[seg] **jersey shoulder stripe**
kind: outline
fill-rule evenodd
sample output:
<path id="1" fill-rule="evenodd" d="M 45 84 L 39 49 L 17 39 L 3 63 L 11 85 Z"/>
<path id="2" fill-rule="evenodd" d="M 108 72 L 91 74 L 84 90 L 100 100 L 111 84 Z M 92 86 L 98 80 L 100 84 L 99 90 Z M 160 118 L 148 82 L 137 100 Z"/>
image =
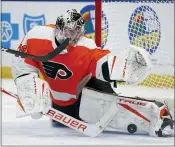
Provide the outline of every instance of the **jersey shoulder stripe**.
<path id="1" fill-rule="evenodd" d="M 78 42 L 76 46 L 81 46 L 85 47 L 89 49 L 93 49 L 97 48 L 96 44 L 95 44 L 94 40 L 91 39 L 83 36 Z"/>
<path id="2" fill-rule="evenodd" d="M 46 24 L 44 25 L 43 26 L 54 28 L 57 27 L 53 24 Z"/>
<path id="3" fill-rule="evenodd" d="M 39 39 L 52 40 L 54 37 L 54 27 L 49 25 L 50 26 L 46 25 L 44 26 L 37 26 L 30 30 L 27 34 L 27 39 Z"/>

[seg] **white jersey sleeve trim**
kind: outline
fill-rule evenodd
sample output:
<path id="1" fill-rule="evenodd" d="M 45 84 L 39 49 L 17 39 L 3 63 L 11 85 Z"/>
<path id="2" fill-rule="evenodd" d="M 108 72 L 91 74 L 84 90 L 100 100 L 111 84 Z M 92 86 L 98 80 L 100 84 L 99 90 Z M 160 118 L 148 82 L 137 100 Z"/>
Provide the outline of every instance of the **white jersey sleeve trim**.
<path id="1" fill-rule="evenodd" d="M 52 42 L 53 49 L 54 48 L 58 47 L 57 46 L 55 42 L 54 28 L 46 26 L 37 26 L 35 27 L 27 33 L 28 39 L 39 39 L 48 40 Z"/>
<path id="2" fill-rule="evenodd" d="M 98 47 L 96 45 L 94 41 L 95 40 L 90 39 L 86 37 L 83 37 L 78 41 L 77 46 L 82 46 L 86 47 L 90 49 L 94 49 Z"/>

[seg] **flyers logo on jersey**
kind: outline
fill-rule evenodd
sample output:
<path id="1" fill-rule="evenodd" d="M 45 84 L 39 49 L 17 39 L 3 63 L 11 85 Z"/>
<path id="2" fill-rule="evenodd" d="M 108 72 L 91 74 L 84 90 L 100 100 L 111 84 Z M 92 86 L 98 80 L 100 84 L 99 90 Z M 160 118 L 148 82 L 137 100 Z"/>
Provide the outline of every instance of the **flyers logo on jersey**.
<path id="1" fill-rule="evenodd" d="M 45 72 L 48 77 L 54 79 L 58 78 L 62 80 L 66 80 L 72 76 L 73 75 L 72 71 L 68 69 L 69 68 L 64 65 L 65 64 L 52 62 L 48 61 L 50 62 L 42 62 L 42 65 Z"/>

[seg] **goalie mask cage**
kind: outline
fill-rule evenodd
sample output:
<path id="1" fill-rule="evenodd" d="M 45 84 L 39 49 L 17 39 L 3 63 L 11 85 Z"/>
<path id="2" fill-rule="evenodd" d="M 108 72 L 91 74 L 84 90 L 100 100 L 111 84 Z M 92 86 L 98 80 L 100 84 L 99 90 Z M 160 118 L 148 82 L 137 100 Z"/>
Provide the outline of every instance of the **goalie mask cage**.
<path id="1" fill-rule="evenodd" d="M 120 55 L 129 44 L 135 45 L 143 48 L 149 52 L 151 56 L 153 67 L 151 74 L 142 82 L 136 86 L 119 85 L 117 89 L 117 93 L 128 96 L 137 96 L 145 98 L 162 98 L 168 100 L 170 99 L 171 103 L 174 99 L 174 0 L 95 0 L 95 38 L 97 46 L 101 46 L 103 48 L 109 49 L 116 55 Z"/>

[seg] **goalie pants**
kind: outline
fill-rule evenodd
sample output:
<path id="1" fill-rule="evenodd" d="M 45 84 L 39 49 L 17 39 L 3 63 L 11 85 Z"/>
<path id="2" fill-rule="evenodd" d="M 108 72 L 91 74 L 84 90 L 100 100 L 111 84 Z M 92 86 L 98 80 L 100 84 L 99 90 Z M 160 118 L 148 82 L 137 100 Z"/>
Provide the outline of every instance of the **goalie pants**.
<path id="1" fill-rule="evenodd" d="M 77 119 L 82 120 L 79 115 L 80 104 L 81 98 L 81 93 L 77 102 L 72 105 L 66 106 L 60 106 L 56 104 L 52 101 L 52 107 L 55 108 L 55 109 L 60 111 Z M 92 88 L 97 90 L 101 91 L 105 92 L 104 91 L 109 93 L 113 93 L 113 91 L 109 83 L 108 82 L 104 82 L 95 78 L 91 78 L 91 80 L 87 83 L 86 87 Z M 63 126 L 63 125 L 53 120 L 52 121 L 52 126 L 56 127 L 59 126 Z"/>
<path id="2" fill-rule="evenodd" d="M 81 95 L 80 98 L 76 101 L 77 102 L 72 105 L 66 106 L 60 106 L 56 104 L 52 101 L 52 107 L 55 108 L 55 109 L 60 111 L 75 118 L 79 120 L 81 120 L 81 118 L 79 116 L 79 111 L 80 105 Z M 60 123 L 53 120 L 52 121 L 52 126 L 55 127 L 63 127 L 64 125 Z"/>

